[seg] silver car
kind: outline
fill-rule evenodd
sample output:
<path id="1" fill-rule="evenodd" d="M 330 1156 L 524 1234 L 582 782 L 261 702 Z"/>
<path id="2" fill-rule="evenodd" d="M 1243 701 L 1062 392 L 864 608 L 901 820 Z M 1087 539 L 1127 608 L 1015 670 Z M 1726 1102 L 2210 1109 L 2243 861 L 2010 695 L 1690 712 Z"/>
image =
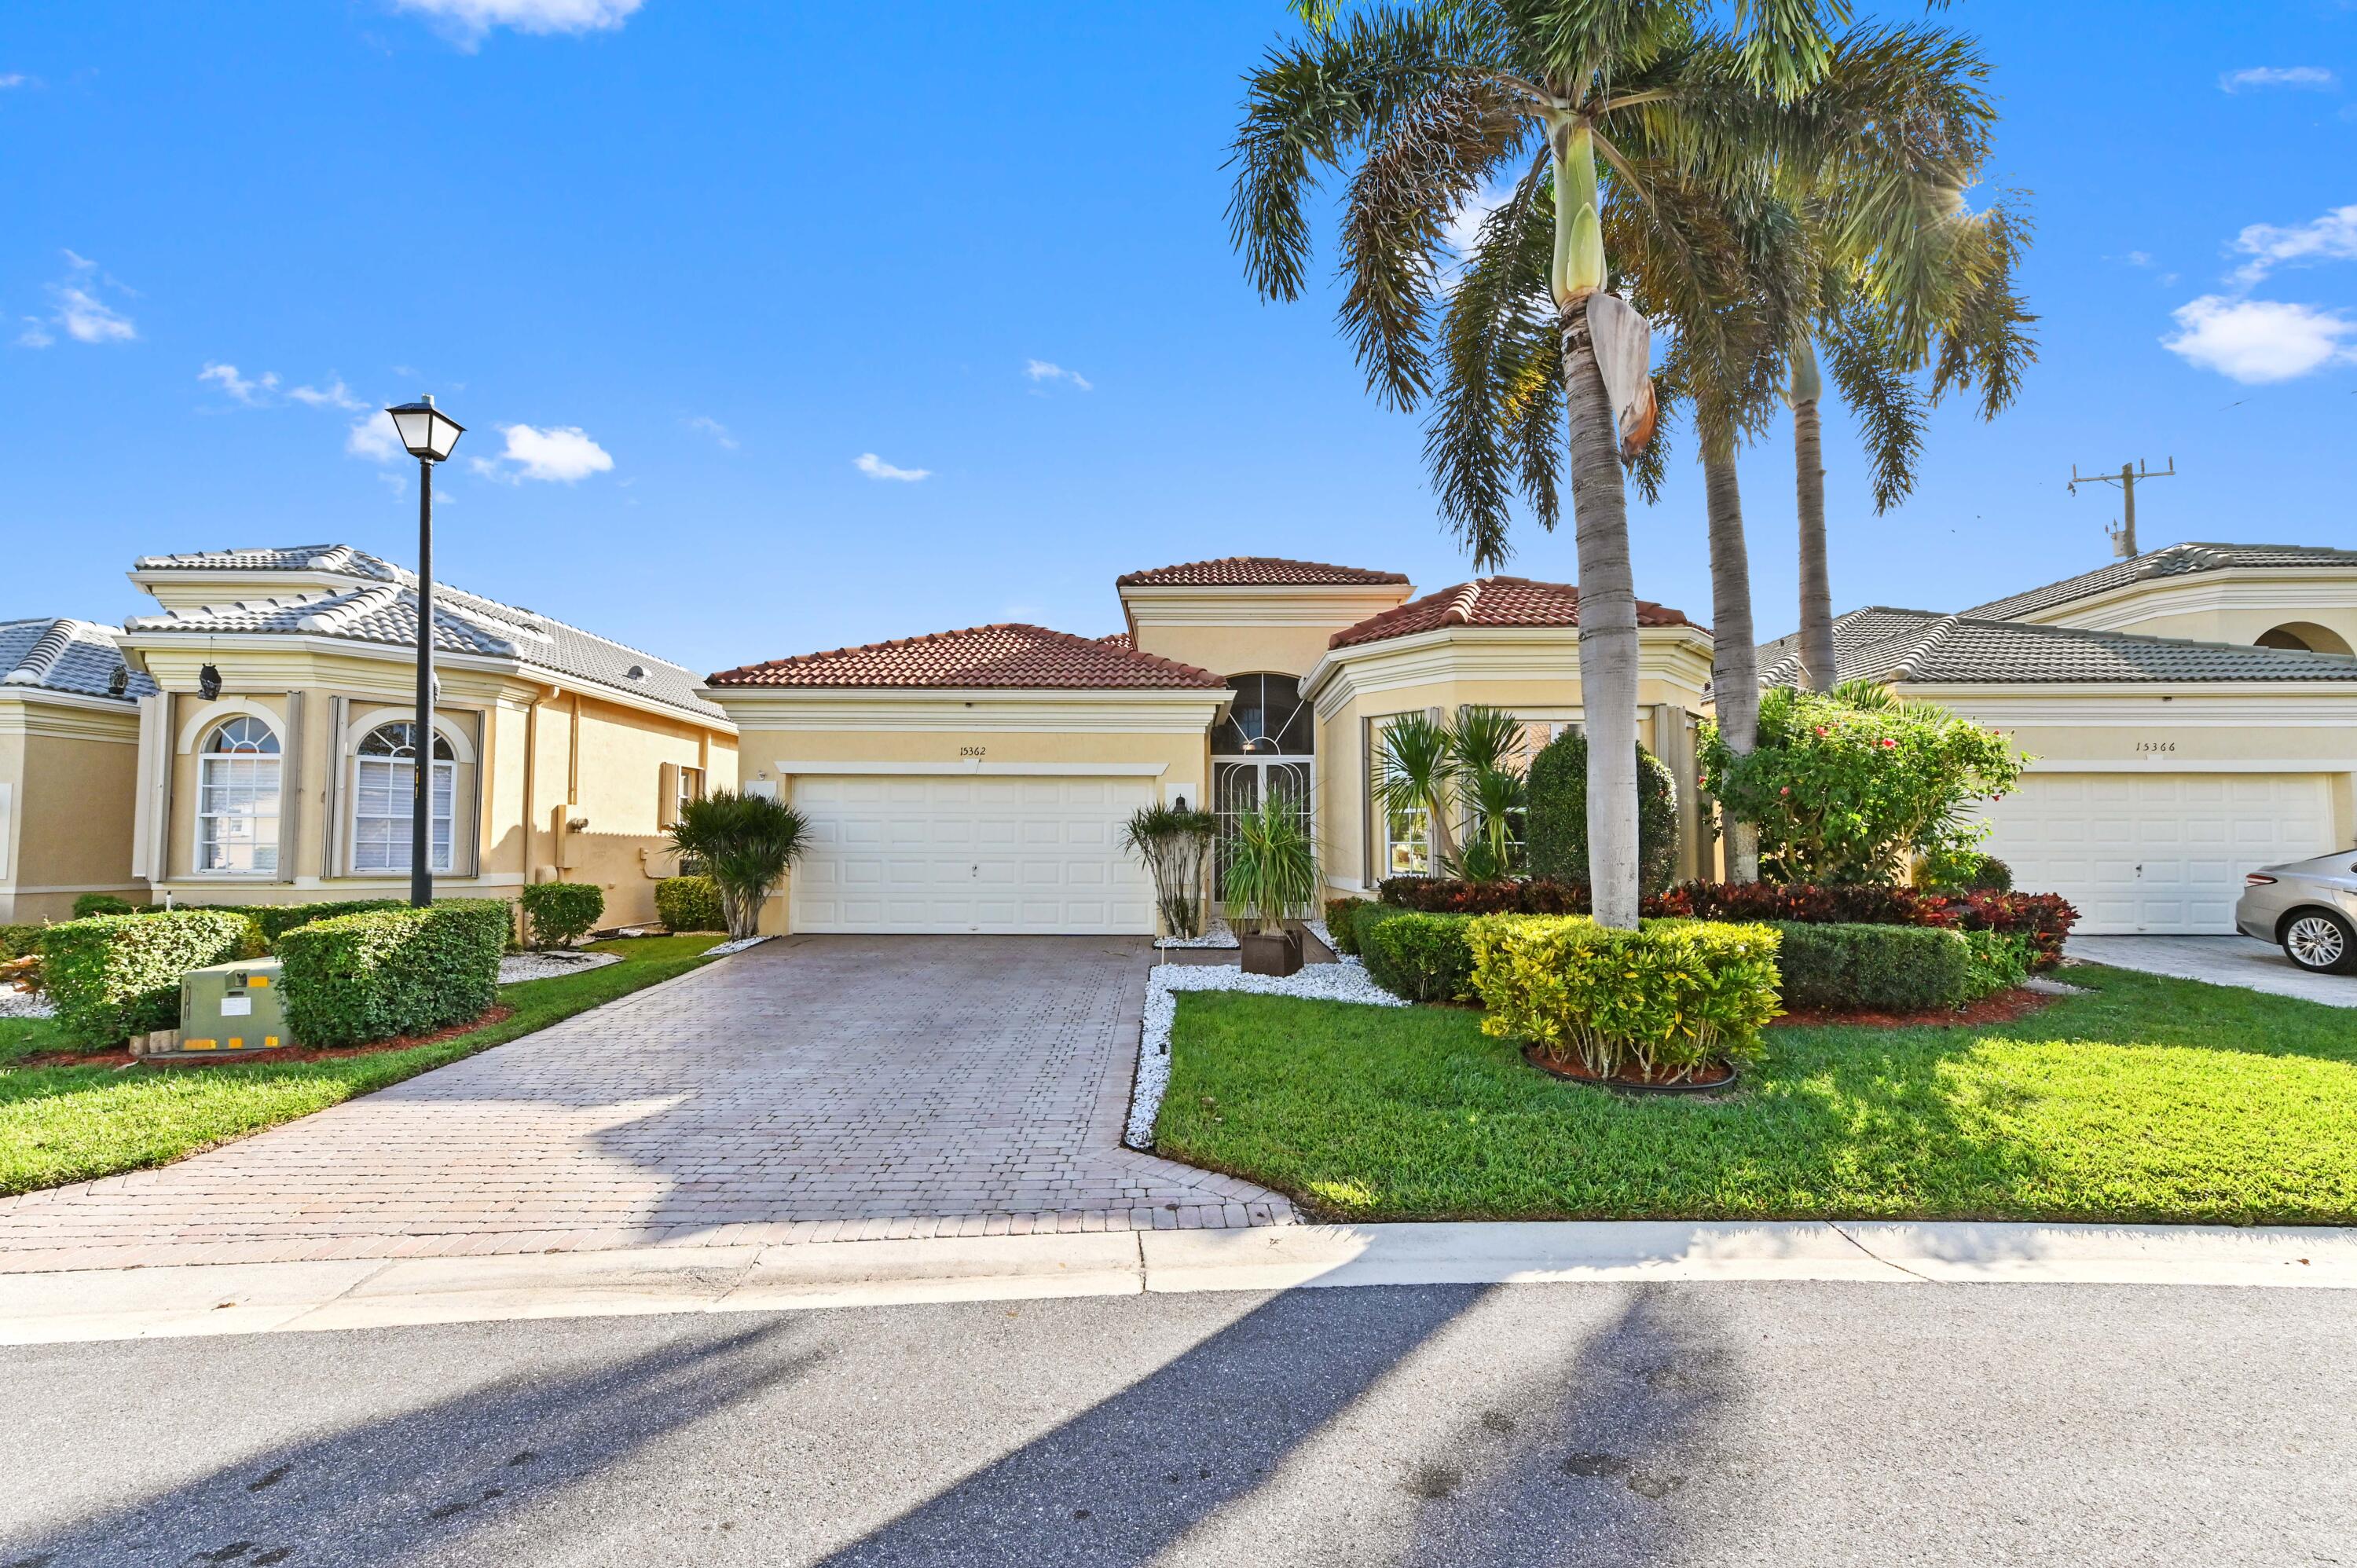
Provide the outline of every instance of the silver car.
<path id="1" fill-rule="evenodd" d="M 2270 866 L 2245 875 L 2246 889 L 2236 907 L 2236 925 L 2244 935 L 2279 943 L 2294 965 L 2318 973 L 2357 973 L 2357 848 L 2302 861 Z"/>

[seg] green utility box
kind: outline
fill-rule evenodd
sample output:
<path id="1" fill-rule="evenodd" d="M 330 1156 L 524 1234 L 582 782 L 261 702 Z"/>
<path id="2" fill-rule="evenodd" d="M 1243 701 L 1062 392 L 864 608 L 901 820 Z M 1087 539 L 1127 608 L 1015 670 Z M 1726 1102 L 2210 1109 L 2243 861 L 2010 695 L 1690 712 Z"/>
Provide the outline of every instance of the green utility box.
<path id="1" fill-rule="evenodd" d="M 280 1049 L 290 1043 L 285 1023 L 281 965 L 274 958 L 218 964 L 186 972 L 181 982 L 180 1023 L 177 1045 L 165 1055 Z"/>

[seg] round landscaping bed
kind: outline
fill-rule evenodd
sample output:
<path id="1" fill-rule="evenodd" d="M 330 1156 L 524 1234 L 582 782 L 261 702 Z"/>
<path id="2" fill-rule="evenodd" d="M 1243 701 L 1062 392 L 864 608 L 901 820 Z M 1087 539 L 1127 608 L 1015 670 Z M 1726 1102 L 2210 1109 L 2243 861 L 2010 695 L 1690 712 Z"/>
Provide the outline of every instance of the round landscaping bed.
<path id="1" fill-rule="evenodd" d="M 1558 1061 L 1546 1056 L 1539 1046 L 1525 1046 L 1523 1058 L 1541 1071 L 1565 1080 L 1622 1093 L 1677 1095 L 1722 1092 L 1737 1087 L 1741 1073 L 1734 1063 L 1720 1061 L 1678 1076 L 1644 1074 L 1599 1077 L 1576 1062 Z"/>

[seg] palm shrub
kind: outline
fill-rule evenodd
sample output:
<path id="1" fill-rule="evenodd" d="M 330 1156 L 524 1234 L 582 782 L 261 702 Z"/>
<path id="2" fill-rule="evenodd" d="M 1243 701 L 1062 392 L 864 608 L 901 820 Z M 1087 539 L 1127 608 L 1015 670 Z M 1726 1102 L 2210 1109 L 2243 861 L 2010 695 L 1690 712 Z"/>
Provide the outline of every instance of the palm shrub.
<path id="1" fill-rule="evenodd" d="M 1314 907 L 1319 883 L 1314 841 L 1306 820 L 1295 804 L 1273 791 L 1253 811 L 1237 815 L 1224 874 L 1226 914 L 1239 932 L 1249 929 L 1265 934 L 1281 934 L 1286 919 L 1303 915 Z"/>
<path id="2" fill-rule="evenodd" d="M 1897 880 L 1911 858 L 1952 858 L 1973 849 L 1991 830 L 1971 815 L 1977 801 L 1999 800 L 2015 787 L 2026 760 L 2002 735 L 1931 704 L 1906 702 L 1866 709 L 1834 695 L 1779 687 L 1763 696 L 1755 746 L 1747 756 L 1735 756 L 1712 725 L 1704 725 L 1705 786 L 1734 814 L 1759 826 L 1763 873 L 1786 882 L 1888 883 Z"/>
<path id="3" fill-rule="evenodd" d="M 1526 862 L 1532 876 L 1584 886 L 1589 883 L 1587 790 L 1589 777 L 1587 736 L 1577 729 L 1566 729 L 1542 748 L 1530 766 Z M 1675 871 L 1679 846 L 1679 828 L 1675 782 L 1667 767 L 1640 746 L 1636 751 L 1641 882 L 1645 894 L 1657 894 L 1669 886 Z"/>
<path id="4" fill-rule="evenodd" d="M 1454 792 L 1463 767 L 1448 729 L 1426 714 L 1417 713 L 1400 716 L 1384 725 L 1378 739 L 1374 795 L 1380 811 L 1422 812 L 1426 820 L 1431 867 L 1437 871 L 1458 858 L 1451 822 Z"/>
<path id="5" fill-rule="evenodd" d="M 723 789 L 681 804 L 678 821 L 668 830 L 673 847 L 683 860 L 698 863 L 718 890 L 726 929 L 732 939 L 754 936 L 761 907 L 807 846 L 810 832 L 808 820 L 793 807 L 766 796 L 744 795 Z"/>
<path id="6" fill-rule="evenodd" d="M 604 890 L 596 884 L 570 883 L 544 883 L 526 886 L 520 896 L 522 908 L 529 921 L 533 946 L 540 950 L 569 947 L 594 928 L 605 910 Z"/>
<path id="7" fill-rule="evenodd" d="M 1123 826 L 1121 844 L 1146 863 L 1156 886 L 1157 905 L 1166 933 L 1176 939 L 1191 939 L 1202 935 L 1204 875 L 1218 824 L 1210 812 L 1158 803 L 1139 808 Z"/>
<path id="8" fill-rule="evenodd" d="M 1470 919 L 1465 934 L 1472 960 L 1472 985 L 1486 1006 L 1481 1028 L 1492 1036 L 1526 1041 L 1553 1061 L 1577 1064 L 1592 1076 L 1675 1081 L 1717 1061 L 1743 1061 L 1759 1052 L 1761 1028 L 1779 1013 L 1778 933 L 1766 926 L 1652 918 L 1634 931 L 1602 927 L 1589 918 L 1491 915 Z"/>

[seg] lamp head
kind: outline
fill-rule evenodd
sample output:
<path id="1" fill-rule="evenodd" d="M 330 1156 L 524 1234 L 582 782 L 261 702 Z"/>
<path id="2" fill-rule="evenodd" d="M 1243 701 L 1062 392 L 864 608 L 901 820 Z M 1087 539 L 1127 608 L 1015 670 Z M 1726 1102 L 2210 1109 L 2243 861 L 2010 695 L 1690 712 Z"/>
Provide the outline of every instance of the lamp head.
<path id="1" fill-rule="evenodd" d="M 405 449 L 414 457 L 436 464 L 447 459 L 464 428 L 436 406 L 432 396 L 428 393 L 416 402 L 393 406 L 386 410 Z"/>

